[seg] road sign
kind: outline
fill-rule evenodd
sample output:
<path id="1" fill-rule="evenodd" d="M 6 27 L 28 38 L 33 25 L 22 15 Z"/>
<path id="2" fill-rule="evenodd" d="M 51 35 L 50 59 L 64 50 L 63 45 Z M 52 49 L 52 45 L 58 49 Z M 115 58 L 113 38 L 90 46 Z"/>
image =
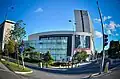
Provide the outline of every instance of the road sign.
<path id="1" fill-rule="evenodd" d="M 20 46 L 19 49 L 20 53 L 22 54 L 24 51 L 24 46 Z"/>

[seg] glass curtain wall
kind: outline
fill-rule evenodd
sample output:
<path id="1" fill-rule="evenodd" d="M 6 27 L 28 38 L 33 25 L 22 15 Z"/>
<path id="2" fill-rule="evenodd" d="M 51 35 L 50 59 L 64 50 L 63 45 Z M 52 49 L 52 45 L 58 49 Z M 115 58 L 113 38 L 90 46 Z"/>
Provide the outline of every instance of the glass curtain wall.
<path id="1" fill-rule="evenodd" d="M 65 62 L 67 55 L 67 41 L 68 37 L 48 37 L 44 38 L 40 38 L 39 43 L 40 41 L 39 45 L 39 49 L 41 53 L 47 53 L 45 52 L 50 51 L 51 54 L 55 61 L 63 61 L 64 60 Z"/>

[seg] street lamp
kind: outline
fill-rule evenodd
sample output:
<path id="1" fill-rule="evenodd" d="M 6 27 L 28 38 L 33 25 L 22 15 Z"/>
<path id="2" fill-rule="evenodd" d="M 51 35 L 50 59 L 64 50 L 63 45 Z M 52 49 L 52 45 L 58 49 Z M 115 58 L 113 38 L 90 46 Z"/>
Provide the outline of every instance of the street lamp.
<path id="1" fill-rule="evenodd" d="M 73 43 L 72 47 L 73 45 L 72 50 L 72 55 L 71 55 L 72 57 L 74 53 L 75 43 L 75 31 L 74 27 L 76 26 L 73 26 L 77 23 L 73 23 L 73 21 L 71 20 L 68 21 L 71 23 L 72 23 L 73 29 Z"/>
<path id="2" fill-rule="evenodd" d="M 72 51 L 71 58 L 72 56 L 71 60 L 73 58 L 75 45 L 75 31 L 74 27 L 76 26 L 73 26 L 77 24 L 75 23 L 71 20 L 69 20 L 70 24 L 71 22 L 73 27 L 73 31 L 72 42 Z M 72 68 L 73 66 L 73 60 L 72 62 Z"/>

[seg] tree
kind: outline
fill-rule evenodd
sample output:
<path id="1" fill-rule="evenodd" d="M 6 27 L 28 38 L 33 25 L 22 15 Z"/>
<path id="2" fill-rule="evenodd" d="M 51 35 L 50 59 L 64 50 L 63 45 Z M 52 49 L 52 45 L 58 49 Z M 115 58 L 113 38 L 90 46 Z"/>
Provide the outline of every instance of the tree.
<path id="1" fill-rule="evenodd" d="M 76 52 L 76 53 L 73 57 L 73 61 L 77 60 L 79 62 L 85 61 L 88 56 L 87 52 L 86 51 L 82 51 L 80 52 Z"/>
<path id="2" fill-rule="evenodd" d="M 19 51 L 18 53 L 19 44 L 20 45 L 22 41 L 25 36 L 26 32 L 25 30 L 25 26 L 26 24 L 22 22 L 24 21 L 20 20 L 16 22 L 14 26 L 14 28 L 15 29 L 11 30 L 10 34 L 11 33 L 10 39 L 11 37 L 11 39 L 16 41 L 15 48 L 18 62 L 19 64 L 19 59 L 18 55 Z"/>
<path id="3" fill-rule="evenodd" d="M 43 61 L 44 61 L 45 64 L 46 62 L 46 66 L 47 68 L 49 64 L 52 64 L 53 60 L 53 59 L 49 51 L 46 52 L 48 53 L 45 53 Z"/>
<path id="4" fill-rule="evenodd" d="M 114 48 L 115 49 L 108 49 L 108 57 L 113 59 L 120 58 L 120 52 L 118 51 Z"/>
<path id="5" fill-rule="evenodd" d="M 27 52 L 32 52 L 36 49 L 34 47 L 30 46 L 24 50 Z"/>
<path id="6" fill-rule="evenodd" d="M 11 38 L 15 40 L 19 43 L 21 43 L 21 42 L 25 36 L 26 32 L 25 30 L 25 26 L 26 24 L 22 22 L 24 21 L 20 20 L 16 22 L 14 26 L 14 28 L 15 29 L 11 30 Z"/>
<path id="7" fill-rule="evenodd" d="M 15 52 L 15 48 L 13 47 L 15 47 L 15 43 L 14 40 L 9 40 L 8 43 L 8 48 L 7 48 L 10 54 L 14 53 Z"/>
<path id="8" fill-rule="evenodd" d="M 7 57 L 8 55 L 8 44 L 5 44 L 4 47 L 4 52 Z"/>
<path id="9" fill-rule="evenodd" d="M 26 48 L 24 52 L 26 52 L 24 53 L 30 56 L 30 59 L 34 59 L 34 55 L 38 54 L 38 52 L 34 52 L 35 48 L 31 46 L 27 47 L 29 48 Z"/>

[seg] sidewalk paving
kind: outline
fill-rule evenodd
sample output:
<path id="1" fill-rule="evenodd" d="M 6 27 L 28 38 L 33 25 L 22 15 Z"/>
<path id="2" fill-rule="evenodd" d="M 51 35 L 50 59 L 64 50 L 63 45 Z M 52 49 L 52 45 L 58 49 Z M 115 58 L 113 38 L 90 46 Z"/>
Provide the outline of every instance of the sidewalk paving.
<path id="1" fill-rule="evenodd" d="M 90 78 L 91 79 L 120 79 L 120 66 L 118 67 L 116 67 L 116 68 L 112 70 L 112 72 L 104 74 L 94 77 Z"/>
<path id="2" fill-rule="evenodd" d="M 19 76 L 13 72 L 8 69 L 5 65 L 0 62 L 0 79 L 27 79 L 29 78 L 25 78 L 21 76 Z"/>
<path id="3" fill-rule="evenodd" d="M 7 71 L 11 71 L 9 69 L 0 62 L 0 69 L 6 70 Z"/>

